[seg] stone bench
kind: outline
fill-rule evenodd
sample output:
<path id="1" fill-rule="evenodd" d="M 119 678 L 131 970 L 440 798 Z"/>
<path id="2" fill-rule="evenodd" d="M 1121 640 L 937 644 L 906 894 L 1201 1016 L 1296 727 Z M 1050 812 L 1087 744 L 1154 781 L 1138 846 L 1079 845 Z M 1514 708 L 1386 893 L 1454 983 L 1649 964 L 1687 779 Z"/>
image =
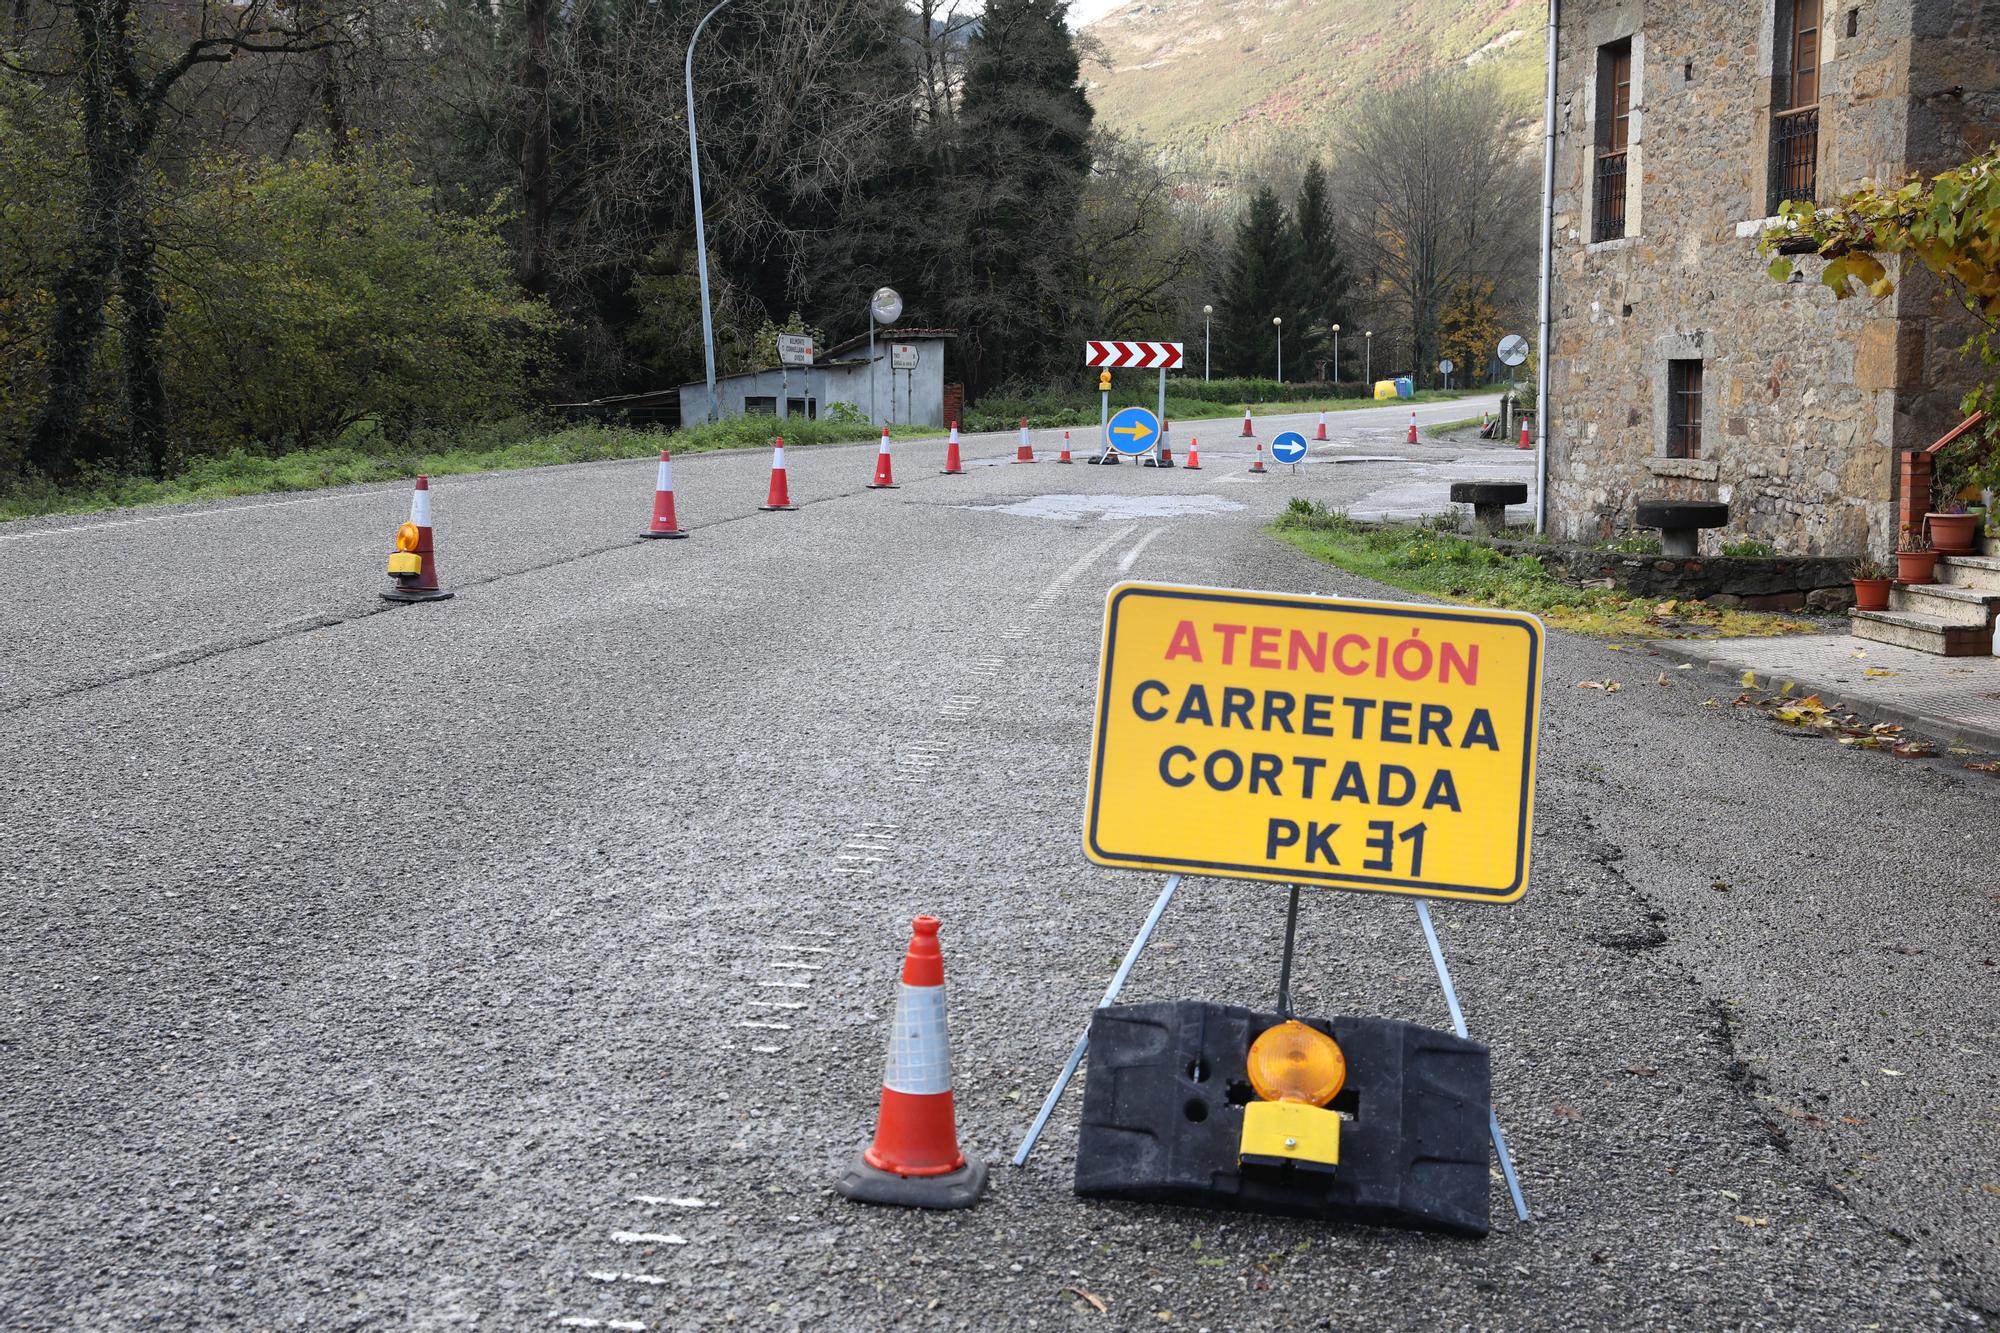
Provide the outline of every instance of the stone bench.
<path id="1" fill-rule="evenodd" d="M 1479 531 L 1496 535 L 1506 530 L 1505 511 L 1509 505 L 1526 504 L 1528 496 L 1528 485 L 1521 482 L 1469 481 L 1451 483 L 1448 497 L 1453 504 L 1469 504 L 1473 507 L 1475 528 Z"/>
<path id="2" fill-rule="evenodd" d="M 1636 508 L 1636 526 L 1661 530 L 1662 554 L 1674 557 L 1693 557 L 1697 555 L 1700 529 L 1725 527 L 1729 520 L 1729 506 L 1722 502 L 1653 500 L 1640 502 Z"/>

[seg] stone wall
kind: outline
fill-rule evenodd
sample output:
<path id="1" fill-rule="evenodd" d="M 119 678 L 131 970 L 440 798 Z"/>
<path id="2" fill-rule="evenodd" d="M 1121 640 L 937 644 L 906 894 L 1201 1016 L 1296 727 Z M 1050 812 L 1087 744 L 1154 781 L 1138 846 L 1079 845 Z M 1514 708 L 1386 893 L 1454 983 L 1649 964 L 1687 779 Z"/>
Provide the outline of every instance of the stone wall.
<path id="1" fill-rule="evenodd" d="M 1911 276 L 1893 298 L 1838 301 L 1817 282 L 1820 262 L 1806 258 L 1792 284 L 1772 283 L 1754 242 L 1766 219 L 1776 37 L 1775 0 L 1707 0 L 1669 5 L 1628 0 L 1572 0 L 1564 4 L 1558 82 L 1549 495 L 1550 531 L 1562 538 L 1599 541 L 1630 529 L 1635 502 L 1650 496 L 1728 501 L 1732 526 L 1705 535 L 1707 549 L 1749 535 L 1801 555 L 1890 550 L 1897 450 L 1920 446 L 1950 427 L 1972 369 L 1951 352 L 1970 326 L 1928 275 Z M 1899 180 L 1914 158 L 1956 160 L 1993 133 L 2000 102 L 2000 0 L 1875 0 L 1855 7 L 1826 0 L 1817 191 L 1824 201 L 1867 180 Z M 1633 43 L 1633 108 L 1624 236 L 1592 242 L 1599 47 L 1629 36 Z M 1704 393 L 1698 457 L 1667 457 L 1667 361 L 1700 358 Z"/>
<path id="2" fill-rule="evenodd" d="M 1843 557 L 1718 557 L 1676 558 L 1655 554 L 1624 554 L 1593 546 L 1494 539 L 1487 543 L 1506 555 L 1534 557 L 1553 576 L 1572 585 L 1613 587 L 1637 597 L 1692 600 L 1756 610 L 1839 609 L 1852 601 L 1850 560 Z"/>

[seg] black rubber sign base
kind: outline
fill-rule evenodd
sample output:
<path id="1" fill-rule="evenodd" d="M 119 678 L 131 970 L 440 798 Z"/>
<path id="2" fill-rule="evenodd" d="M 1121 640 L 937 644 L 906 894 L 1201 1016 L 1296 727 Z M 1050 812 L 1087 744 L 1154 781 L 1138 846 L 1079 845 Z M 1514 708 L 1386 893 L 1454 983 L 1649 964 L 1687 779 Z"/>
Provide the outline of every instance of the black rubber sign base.
<path id="1" fill-rule="evenodd" d="M 1075 1186 L 1079 1195 L 1436 1230 L 1477 1237 L 1488 1232 L 1490 1068 L 1486 1046 L 1405 1022 L 1356 1017 L 1304 1021 L 1334 1037 L 1347 1059 L 1347 1082 L 1332 1107 L 1352 1117 L 1342 1126 L 1338 1167 L 1329 1175 L 1295 1168 L 1238 1165 L 1243 1104 L 1255 1096 L 1248 1082 L 1245 1057 L 1253 1039 L 1283 1018 L 1237 1006 L 1187 1001 L 1100 1008 L 1093 1014 Z"/>

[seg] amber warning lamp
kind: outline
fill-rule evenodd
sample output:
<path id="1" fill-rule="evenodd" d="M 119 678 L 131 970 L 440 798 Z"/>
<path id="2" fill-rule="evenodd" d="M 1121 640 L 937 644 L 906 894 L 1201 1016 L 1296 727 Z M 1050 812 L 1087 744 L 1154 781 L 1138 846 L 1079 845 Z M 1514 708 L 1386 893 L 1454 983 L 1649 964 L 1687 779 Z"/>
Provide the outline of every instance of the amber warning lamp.
<path id="1" fill-rule="evenodd" d="M 413 523 L 405 522 L 398 529 L 395 536 L 396 551 L 389 556 L 387 572 L 392 576 L 403 579 L 413 578 L 422 572 L 421 555 L 418 551 L 421 530 Z"/>
<path id="2" fill-rule="evenodd" d="M 1112 375 L 1110 371 L 1100 371 L 1099 387 L 1101 393 L 1110 391 Z"/>
<path id="3" fill-rule="evenodd" d="M 1260 1100 L 1246 1104 L 1238 1158 L 1244 1166 L 1292 1167 L 1331 1174 L 1338 1161 L 1340 1116 L 1326 1106 L 1339 1092 L 1346 1079 L 1346 1060 L 1339 1046 L 1330 1036 L 1293 1018 L 1260 1033 L 1249 1049 L 1246 1063 L 1250 1080 Z"/>

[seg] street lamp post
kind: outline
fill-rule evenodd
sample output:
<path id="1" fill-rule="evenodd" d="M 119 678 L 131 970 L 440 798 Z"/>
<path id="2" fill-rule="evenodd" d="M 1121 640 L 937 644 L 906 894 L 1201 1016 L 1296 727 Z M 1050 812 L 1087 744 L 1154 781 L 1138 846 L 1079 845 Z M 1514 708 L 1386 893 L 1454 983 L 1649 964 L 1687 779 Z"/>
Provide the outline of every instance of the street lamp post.
<path id="1" fill-rule="evenodd" d="M 707 420 L 712 423 L 718 419 L 717 381 L 700 172 L 692 67 L 696 44 L 705 26 L 730 0 L 720 0 L 696 25 L 689 43 L 684 68 L 684 76 L 697 252 L 707 395 Z"/>
<path id="2" fill-rule="evenodd" d="M 1277 341 L 1277 382 L 1283 384 L 1282 363 L 1282 318 L 1275 315 L 1272 319 Z"/>
<path id="3" fill-rule="evenodd" d="M 1210 322 L 1213 312 L 1213 305 L 1205 304 L 1203 308 L 1204 320 L 1204 381 L 1210 380 Z"/>
<path id="4" fill-rule="evenodd" d="M 1364 383 L 1372 385 L 1372 331 L 1364 331 Z"/>
<path id="5" fill-rule="evenodd" d="M 1340 379 L 1339 354 L 1339 337 L 1341 326 L 1337 322 L 1330 327 L 1333 335 L 1334 383 L 1338 383 Z"/>

